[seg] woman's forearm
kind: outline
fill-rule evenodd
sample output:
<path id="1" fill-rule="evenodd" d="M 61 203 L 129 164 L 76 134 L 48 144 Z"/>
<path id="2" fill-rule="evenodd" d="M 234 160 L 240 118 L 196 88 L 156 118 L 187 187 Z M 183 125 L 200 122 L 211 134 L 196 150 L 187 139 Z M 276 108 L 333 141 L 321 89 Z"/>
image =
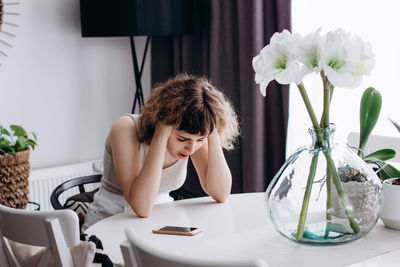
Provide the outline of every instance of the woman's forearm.
<path id="1" fill-rule="evenodd" d="M 206 174 L 205 182 L 206 192 L 218 202 L 224 202 L 230 194 L 232 181 L 231 173 L 224 156 L 222 148 L 220 139 L 217 131 L 215 131 L 208 136 L 208 164 Z"/>
<path id="2" fill-rule="evenodd" d="M 171 131 L 167 129 L 156 130 L 149 148 L 141 170 L 131 188 L 128 202 L 137 215 L 141 217 L 149 217 L 159 190 L 161 175 L 165 157 L 167 141 Z"/>

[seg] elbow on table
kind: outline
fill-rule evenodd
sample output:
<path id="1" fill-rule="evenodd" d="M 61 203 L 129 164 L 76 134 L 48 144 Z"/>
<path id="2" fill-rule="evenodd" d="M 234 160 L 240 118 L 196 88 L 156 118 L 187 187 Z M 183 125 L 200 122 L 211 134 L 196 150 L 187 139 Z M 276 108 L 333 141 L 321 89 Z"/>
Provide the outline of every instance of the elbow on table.
<path id="1" fill-rule="evenodd" d="M 231 192 L 231 186 L 230 186 L 223 189 L 221 191 L 221 189 L 214 192 L 207 192 L 216 202 L 221 203 L 225 203 L 228 198 Z"/>
<path id="2" fill-rule="evenodd" d="M 150 216 L 152 211 L 152 206 L 146 206 L 148 205 L 143 206 L 139 205 L 135 205 L 131 204 L 132 209 L 135 213 L 138 216 L 142 218 L 146 218 Z"/>
<path id="3" fill-rule="evenodd" d="M 226 195 L 218 196 L 213 196 L 213 198 L 216 202 L 221 203 L 227 202 L 226 201 L 228 198 L 229 194 L 224 194 Z"/>
<path id="4" fill-rule="evenodd" d="M 142 218 L 148 218 L 151 214 L 151 209 L 139 209 L 135 208 L 137 209 L 133 209 L 136 215 Z"/>
<path id="5" fill-rule="evenodd" d="M 148 218 L 150 215 L 150 213 L 135 213 L 141 218 Z"/>

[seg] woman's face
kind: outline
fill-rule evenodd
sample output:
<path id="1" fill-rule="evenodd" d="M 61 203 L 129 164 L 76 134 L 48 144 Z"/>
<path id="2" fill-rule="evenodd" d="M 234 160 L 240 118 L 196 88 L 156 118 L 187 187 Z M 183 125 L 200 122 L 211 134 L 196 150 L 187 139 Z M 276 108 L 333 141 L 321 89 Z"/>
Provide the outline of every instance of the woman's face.
<path id="1" fill-rule="evenodd" d="M 191 155 L 201 147 L 206 141 L 207 136 L 203 136 L 195 134 L 190 134 L 185 131 L 174 129 L 169 139 L 167 144 L 167 148 L 170 154 L 175 158 L 184 159 Z"/>

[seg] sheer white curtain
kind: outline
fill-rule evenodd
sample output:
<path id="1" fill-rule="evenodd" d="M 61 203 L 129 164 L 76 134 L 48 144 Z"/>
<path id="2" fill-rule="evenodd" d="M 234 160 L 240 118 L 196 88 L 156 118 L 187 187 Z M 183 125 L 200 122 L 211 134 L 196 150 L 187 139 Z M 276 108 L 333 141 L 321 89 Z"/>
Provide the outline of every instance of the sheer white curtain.
<path id="1" fill-rule="evenodd" d="M 389 117 L 400 123 L 400 33 L 399 29 L 400 23 L 400 1 L 394 0 L 377 1 L 373 0 L 340 0 L 332 1 L 310 0 L 292 0 L 292 32 L 306 35 L 321 28 L 322 33 L 339 28 L 359 36 L 364 40 L 371 43 L 376 56 L 376 63 L 371 75 L 366 77 L 361 85 L 354 89 L 336 88 L 333 96 L 331 110 L 331 122 L 335 122 L 337 129 L 335 141 L 345 144 L 349 132 L 359 132 L 359 105 L 362 93 L 369 86 L 375 87 L 382 95 L 382 106 L 381 115 L 372 134 L 400 137 L 400 134 L 386 118 Z M 288 128 L 287 157 L 299 147 L 312 143 L 307 130 L 312 124 L 308 116 L 297 87 L 292 85 L 290 91 L 289 120 Z M 304 81 L 308 93 L 316 113 L 320 116 L 322 109 L 322 86 L 318 76 L 308 75 Z"/>

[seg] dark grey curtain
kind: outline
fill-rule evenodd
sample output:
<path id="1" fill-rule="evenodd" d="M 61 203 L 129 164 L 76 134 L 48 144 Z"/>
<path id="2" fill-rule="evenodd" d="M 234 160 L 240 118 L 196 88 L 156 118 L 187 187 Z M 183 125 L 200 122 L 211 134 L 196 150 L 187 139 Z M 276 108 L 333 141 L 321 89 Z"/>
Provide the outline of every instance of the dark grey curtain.
<path id="1" fill-rule="evenodd" d="M 252 58 L 257 55 L 262 47 L 266 45 L 274 32 L 290 29 L 291 23 L 290 0 L 225 0 L 220 1 L 204 0 L 194 1 L 195 19 L 195 33 L 179 37 L 152 37 L 152 83 L 160 82 L 181 72 L 208 76 L 214 84 L 225 92 L 231 99 L 239 115 L 241 124 L 241 137 L 234 151 L 226 152 L 226 157 L 233 176 L 232 193 L 245 192 L 264 191 L 268 184 L 284 162 L 285 155 L 288 109 L 288 87 L 280 85 L 274 82 L 269 85 L 266 98 L 262 97 L 258 87 L 254 81 L 254 72 L 252 68 Z M 191 165 L 188 177 L 184 187 L 190 191 L 198 193 L 202 192 L 195 177 L 196 173 Z"/>

